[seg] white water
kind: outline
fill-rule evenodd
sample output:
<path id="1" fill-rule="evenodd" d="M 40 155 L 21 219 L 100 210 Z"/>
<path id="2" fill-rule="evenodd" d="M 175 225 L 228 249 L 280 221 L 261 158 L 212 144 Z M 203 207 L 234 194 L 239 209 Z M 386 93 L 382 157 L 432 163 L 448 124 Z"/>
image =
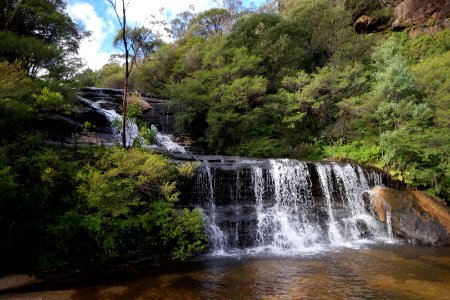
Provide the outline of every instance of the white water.
<path id="1" fill-rule="evenodd" d="M 156 139 L 159 146 L 163 147 L 166 151 L 180 153 L 187 153 L 187 150 L 182 146 L 178 144 L 171 140 L 170 136 L 169 136 L 158 131 L 158 129 L 153 125 L 151 126 L 152 130 L 156 133 Z"/>
<path id="2" fill-rule="evenodd" d="M 362 244 L 383 241 L 392 241 L 392 229 L 390 229 L 389 219 L 387 224 L 380 223 L 364 203 L 363 193 L 375 185 L 381 184 L 381 176 L 349 164 L 327 163 L 319 163 L 309 164 L 318 175 L 318 182 L 312 184 L 310 171 L 306 163 L 293 160 L 271 160 L 267 168 L 255 163 L 246 168 L 250 170 L 251 181 L 249 189 L 253 191 L 253 213 L 240 215 L 239 202 L 243 201 L 242 207 L 248 207 L 248 198 L 239 199 L 239 195 L 233 195 L 233 209 L 226 209 L 229 205 L 223 201 L 232 201 L 222 199 L 219 208 L 216 203 L 215 189 L 217 184 L 230 184 L 221 182 L 221 178 L 216 178 L 211 166 L 207 165 L 199 172 L 201 181 L 207 186 L 208 201 L 202 204 L 207 224 L 212 253 L 216 255 L 226 255 L 232 253 L 244 253 L 267 252 L 283 255 L 297 253 L 315 252 L 338 247 L 358 247 Z M 250 236 L 251 241 L 244 247 L 239 246 L 240 234 Z M 255 228 L 247 232 L 240 232 L 241 224 Z M 322 195 L 313 195 L 313 184 L 317 185 Z M 241 183 L 236 183 L 235 191 L 240 191 Z M 235 175 L 236 181 L 245 180 L 236 175 Z M 243 217 L 243 221 L 233 221 L 239 217 Z M 229 223 L 236 222 L 234 226 Z"/>
<path id="3" fill-rule="evenodd" d="M 111 125 L 119 119 L 120 125 L 122 121 L 122 116 L 118 114 L 115 110 L 108 110 L 101 107 L 101 104 L 109 102 L 102 100 L 96 101 L 92 101 L 83 97 L 77 96 L 80 101 L 93 108 L 107 118 Z M 159 132 L 156 127 L 152 125 L 152 129 L 156 134 L 156 139 L 158 146 L 162 147 L 165 151 L 172 152 L 183 153 L 187 153 L 186 149 L 180 145 L 176 143 L 171 140 L 170 136 Z M 144 144 L 143 139 L 139 135 L 139 129 L 134 119 L 128 119 L 126 126 L 126 135 L 127 147 L 132 146 L 136 139 L 140 139 L 139 141 L 141 145 Z M 121 131 L 113 129 L 114 139 L 117 144 L 121 144 L 122 138 Z"/>
<path id="4" fill-rule="evenodd" d="M 309 173 L 306 164 L 287 160 L 271 160 L 271 176 L 275 191 L 274 195 L 275 203 L 272 207 L 265 208 L 264 213 L 268 216 L 258 227 L 271 236 L 273 240 L 268 246 L 275 248 L 284 249 L 301 250 L 312 246 L 319 243 L 320 237 L 320 229 L 311 211 L 313 199 L 311 193 L 311 184 L 309 181 Z"/>
<path id="5" fill-rule="evenodd" d="M 332 170 L 330 165 L 317 164 L 317 169 L 321 185 L 325 198 L 327 205 L 327 210 L 329 219 L 328 224 L 328 236 L 330 243 L 335 244 L 343 244 L 343 240 L 344 241 L 339 229 L 339 225 L 335 219 L 335 215 L 332 204 L 332 195 L 331 197 L 332 189 L 332 183 L 331 176 Z"/>
<path id="6" fill-rule="evenodd" d="M 117 120 L 121 121 L 120 122 L 122 125 L 122 116 L 118 114 L 115 110 L 111 110 L 103 109 L 101 106 L 102 103 L 109 103 L 103 100 L 97 101 L 92 101 L 88 99 L 78 96 L 78 99 L 82 102 L 93 108 L 98 112 L 105 116 L 112 125 Z M 127 146 L 132 146 L 135 139 L 139 137 L 139 130 L 137 125 L 134 119 L 128 119 L 126 123 L 126 136 Z M 113 132 L 116 143 L 121 144 L 122 138 L 120 130 L 115 130 L 113 127 Z"/>
<path id="7" fill-rule="evenodd" d="M 219 255 L 225 253 L 225 246 L 227 242 L 227 237 L 217 224 L 216 219 L 216 209 L 214 191 L 214 178 L 210 166 L 206 165 L 204 170 L 206 171 L 199 174 L 201 176 L 197 176 L 197 180 L 196 185 L 202 189 L 206 198 L 205 208 L 208 213 L 205 216 L 205 221 L 208 225 L 207 227 L 207 231 L 212 248 L 215 254 Z"/>

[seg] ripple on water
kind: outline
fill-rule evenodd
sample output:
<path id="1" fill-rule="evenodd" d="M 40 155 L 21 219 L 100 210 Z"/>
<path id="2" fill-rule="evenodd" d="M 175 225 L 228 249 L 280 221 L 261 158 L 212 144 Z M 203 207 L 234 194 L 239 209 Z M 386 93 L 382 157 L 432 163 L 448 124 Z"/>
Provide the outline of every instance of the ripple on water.
<path id="1" fill-rule="evenodd" d="M 449 299 L 450 291 L 450 249 L 412 246 L 412 245 L 367 244 L 359 249 L 342 248 L 316 253 L 302 253 L 298 255 L 278 256 L 267 252 L 243 254 L 239 253 L 221 257 L 205 256 L 195 261 L 184 263 L 171 263 L 159 266 L 141 266 L 132 270 L 124 269 L 121 274 L 115 274 L 110 279 L 106 274 L 96 279 L 72 285 L 65 283 L 63 288 L 54 288 L 47 290 L 19 290 L 14 294 L 0 295 L 0 299 L 167 299 Z"/>

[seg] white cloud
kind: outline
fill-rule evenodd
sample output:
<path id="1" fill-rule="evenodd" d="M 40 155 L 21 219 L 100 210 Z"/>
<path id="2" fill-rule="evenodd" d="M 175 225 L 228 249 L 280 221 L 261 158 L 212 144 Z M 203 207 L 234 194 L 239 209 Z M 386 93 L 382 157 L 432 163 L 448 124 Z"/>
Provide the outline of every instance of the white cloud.
<path id="1" fill-rule="evenodd" d="M 86 60 L 88 66 L 92 69 L 97 70 L 107 63 L 111 54 L 116 52 L 112 47 L 112 41 L 118 27 L 117 18 L 115 13 L 110 3 L 106 0 L 69 0 L 67 11 L 73 19 L 83 24 L 85 29 L 92 32 L 91 37 L 82 41 L 79 50 L 79 56 Z M 151 22 L 157 20 L 163 20 L 168 21 L 167 16 L 175 17 L 179 13 L 189 9 L 190 5 L 194 5 L 196 13 L 202 11 L 214 6 L 214 0 L 167 0 L 163 1 L 147 0 L 130 0 L 126 11 L 128 24 L 133 24 L 142 25 L 150 28 L 155 31 L 165 34 L 163 26 L 152 26 Z M 116 0 L 120 12 L 122 0 Z M 164 8 L 163 12 L 160 8 Z M 95 3 L 95 6 L 91 3 Z"/>
<path id="2" fill-rule="evenodd" d="M 142 25 L 147 25 L 152 19 L 152 15 L 156 16 L 157 19 L 162 17 L 165 18 L 165 15 L 161 15 L 160 10 L 164 7 L 164 13 L 174 16 L 178 13 L 189 9 L 190 5 L 194 6 L 197 12 L 210 8 L 215 2 L 211 0 L 172 0 L 160 1 L 138 0 L 131 0 L 127 9 L 127 13 L 129 17 L 130 21 L 138 23 Z"/>
<path id="3" fill-rule="evenodd" d="M 88 66 L 95 70 L 100 68 L 108 62 L 109 58 L 112 53 L 112 49 L 109 47 L 105 47 L 105 44 L 112 43 L 112 37 L 115 31 L 114 24 L 110 19 L 106 20 L 100 17 L 96 12 L 94 6 L 85 2 L 79 2 L 67 6 L 67 11 L 71 18 L 83 24 L 86 30 L 91 31 L 92 35 L 88 39 L 84 39 L 81 43 L 79 51 L 79 56 L 86 60 Z"/>

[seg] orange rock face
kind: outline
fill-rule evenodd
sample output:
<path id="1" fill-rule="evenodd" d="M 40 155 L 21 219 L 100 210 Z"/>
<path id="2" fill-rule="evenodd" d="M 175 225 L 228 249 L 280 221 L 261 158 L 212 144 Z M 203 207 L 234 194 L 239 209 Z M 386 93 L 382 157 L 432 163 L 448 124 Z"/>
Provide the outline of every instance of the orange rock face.
<path id="1" fill-rule="evenodd" d="M 380 221 L 386 222 L 387 212 L 390 212 L 393 233 L 399 238 L 403 238 L 413 243 L 428 245 L 446 246 L 450 246 L 450 208 L 440 201 L 420 191 L 399 190 L 377 187 L 371 191 L 371 204 L 373 210 Z"/>
<path id="2" fill-rule="evenodd" d="M 394 17 L 395 21 L 393 22 L 392 27 L 395 30 L 422 24 L 435 20 L 448 18 L 450 15 L 450 2 L 447 0 L 433 0 L 429 1 L 417 0 L 405 0 L 395 7 L 394 13 Z"/>

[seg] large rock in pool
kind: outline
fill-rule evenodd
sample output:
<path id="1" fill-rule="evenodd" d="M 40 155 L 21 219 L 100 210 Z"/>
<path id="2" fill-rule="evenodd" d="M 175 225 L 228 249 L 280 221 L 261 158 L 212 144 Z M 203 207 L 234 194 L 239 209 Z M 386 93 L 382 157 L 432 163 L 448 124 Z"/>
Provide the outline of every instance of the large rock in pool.
<path id="1" fill-rule="evenodd" d="M 378 219 L 383 222 L 391 221 L 393 233 L 396 237 L 403 238 L 410 242 L 425 245 L 450 246 L 450 208 L 437 199 L 428 195 L 421 191 L 403 190 L 398 190 L 387 188 L 377 187 L 370 191 L 370 202 L 374 212 Z"/>

